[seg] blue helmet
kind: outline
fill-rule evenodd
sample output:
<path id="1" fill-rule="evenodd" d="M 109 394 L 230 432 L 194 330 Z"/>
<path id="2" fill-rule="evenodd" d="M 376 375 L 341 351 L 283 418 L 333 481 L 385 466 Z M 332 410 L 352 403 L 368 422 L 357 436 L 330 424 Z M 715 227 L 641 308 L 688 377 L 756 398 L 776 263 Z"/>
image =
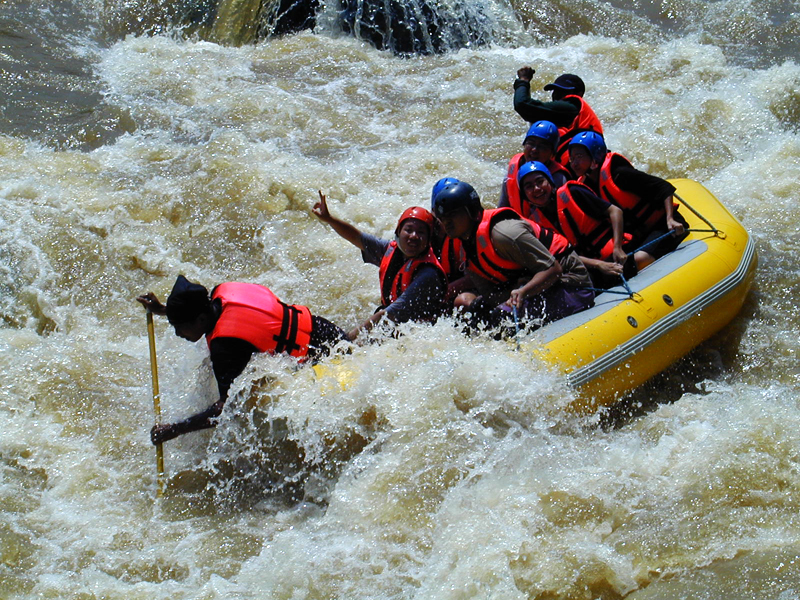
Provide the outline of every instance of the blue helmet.
<path id="1" fill-rule="evenodd" d="M 447 186 L 451 184 L 459 183 L 459 180 L 457 178 L 449 177 L 444 177 L 436 182 L 432 188 L 431 199 L 431 210 L 435 212 L 434 200 L 437 194 L 441 191 Z"/>
<path id="2" fill-rule="evenodd" d="M 560 139 L 558 128 L 553 122 L 541 120 L 541 121 L 534 122 L 528 130 L 524 139 L 523 144 L 530 138 L 532 137 L 544 140 L 549 144 L 554 152 L 557 150 Z"/>
<path id="3" fill-rule="evenodd" d="M 547 178 L 551 185 L 555 185 L 552 175 L 548 168 L 542 163 L 538 161 L 532 161 L 526 163 L 519 168 L 517 179 L 518 184 L 521 188 L 523 178 L 529 174 L 538 172 L 542 174 Z"/>
<path id="4" fill-rule="evenodd" d="M 482 208 L 479 195 L 471 185 L 465 182 L 458 181 L 455 183 L 447 185 L 437 193 L 433 200 L 433 213 L 439 218 L 446 214 L 465 207 L 474 219 L 479 213 Z"/>
<path id="5" fill-rule="evenodd" d="M 607 148 L 603 138 L 600 134 L 592 131 L 584 131 L 575 135 L 569 143 L 570 148 L 575 145 L 579 145 L 584 147 L 595 162 L 602 164 L 607 152 Z"/>

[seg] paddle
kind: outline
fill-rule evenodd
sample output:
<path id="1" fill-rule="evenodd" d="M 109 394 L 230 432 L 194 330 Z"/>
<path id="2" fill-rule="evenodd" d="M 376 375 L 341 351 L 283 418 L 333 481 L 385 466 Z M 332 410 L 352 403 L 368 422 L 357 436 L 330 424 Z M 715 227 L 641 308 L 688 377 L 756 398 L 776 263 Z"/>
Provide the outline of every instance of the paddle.
<path id="1" fill-rule="evenodd" d="M 156 426 L 161 425 L 160 395 L 159 391 L 156 354 L 153 313 L 149 308 L 146 313 L 149 344 L 151 369 L 153 398 Z M 158 497 L 163 496 L 164 482 L 164 471 L 163 448 L 160 442 L 156 447 L 157 481 L 158 485 L 157 492 Z"/>

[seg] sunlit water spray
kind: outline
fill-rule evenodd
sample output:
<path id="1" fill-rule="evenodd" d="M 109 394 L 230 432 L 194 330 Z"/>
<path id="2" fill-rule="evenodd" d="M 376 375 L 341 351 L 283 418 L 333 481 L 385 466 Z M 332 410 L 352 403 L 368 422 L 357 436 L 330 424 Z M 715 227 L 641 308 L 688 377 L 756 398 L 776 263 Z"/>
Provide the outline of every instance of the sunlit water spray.
<path id="1" fill-rule="evenodd" d="M 797 597 L 798 479 L 796 185 L 800 172 L 797 108 L 800 70 L 792 61 L 755 69 L 726 55 L 728 46 L 699 34 L 672 37 L 577 35 L 550 45 L 492 46 L 443 55 L 400 59 L 349 38 L 307 33 L 240 48 L 166 35 L 76 43 L 107 106 L 136 126 L 93 151 L 70 150 L 37 134 L 0 137 L 0 338 L 2 435 L 0 439 L 0 587 L 8 597 L 241 598 L 532 598 Z M 537 67 L 533 93 L 562 72 L 578 72 L 587 81 L 587 98 L 607 125 L 609 145 L 659 176 L 698 178 L 754 233 L 762 265 L 742 318 L 637 397 L 642 408 L 608 426 L 600 415 L 574 416 L 563 410 L 572 395 L 565 382 L 511 344 L 463 336 L 451 321 L 411 328 L 323 365 L 347 370 L 347 387 L 281 357 L 258 356 L 239 380 L 218 428 L 178 438 L 165 446 L 169 485 L 164 501 L 155 504 L 155 454 L 147 435 L 153 419 L 144 310 L 133 299 L 148 289 L 165 298 L 178 272 L 209 287 L 229 279 L 261 283 L 347 328 L 370 314 L 378 302 L 377 270 L 309 213 L 319 188 L 328 193 L 332 212 L 373 233 L 389 237 L 403 208 L 429 204 L 431 185 L 445 174 L 469 180 L 489 207 L 496 201 L 507 161 L 518 150 L 527 126 L 511 109 L 512 77 L 523 63 Z M 160 319 L 156 324 L 164 419 L 181 419 L 215 400 L 204 342 L 188 345 Z M 622 7 L 607 14 L 610 24 L 630 32 L 651 31 L 643 16 Z"/>

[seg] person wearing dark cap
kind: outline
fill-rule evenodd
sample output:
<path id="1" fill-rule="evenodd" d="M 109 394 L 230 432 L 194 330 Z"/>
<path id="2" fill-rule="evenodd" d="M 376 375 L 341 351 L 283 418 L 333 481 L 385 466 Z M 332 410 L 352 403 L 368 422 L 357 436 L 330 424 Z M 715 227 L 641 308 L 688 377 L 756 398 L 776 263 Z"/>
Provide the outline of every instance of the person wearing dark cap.
<path id="1" fill-rule="evenodd" d="M 514 109 L 522 118 L 531 123 L 543 120 L 553 122 L 559 128 L 560 142 L 556 151 L 555 160 L 565 166 L 569 165 L 568 145 L 573 136 L 582 131 L 594 131 L 603 136 L 603 127 L 598 117 L 588 103 L 584 100 L 585 84 L 579 76 L 572 74 L 562 74 L 551 83 L 544 86 L 543 90 L 552 92 L 552 102 L 542 102 L 531 98 L 530 83 L 535 72 L 533 68 L 526 66 L 519 69 L 514 84 Z"/>
<path id="2" fill-rule="evenodd" d="M 230 386 L 242 372 L 254 353 L 267 352 L 271 354 L 286 353 L 299 359 L 314 358 L 327 353 L 334 344 L 345 338 L 345 332 L 326 319 L 311 314 L 307 307 L 282 303 L 269 288 L 257 284 L 234 282 L 223 283 L 214 288 L 210 296 L 206 288 L 179 275 L 164 306 L 152 291 L 140 296 L 136 299 L 154 314 L 165 315 L 178 336 L 191 342 L 197 342 L 205 335 L 209 349 L 212 366 L 219 390 L 219 399 L 207 409 L 177 423 L 156 425 L 151 431 L 151 441 L 155 445 L 196 430 L 214 427 L 226 401 Z"/>

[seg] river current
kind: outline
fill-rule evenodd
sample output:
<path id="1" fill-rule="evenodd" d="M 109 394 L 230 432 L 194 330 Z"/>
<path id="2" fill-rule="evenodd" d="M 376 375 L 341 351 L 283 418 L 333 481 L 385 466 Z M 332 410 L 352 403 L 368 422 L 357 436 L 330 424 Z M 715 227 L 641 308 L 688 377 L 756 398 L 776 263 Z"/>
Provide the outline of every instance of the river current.
<path id="1" fill-rule="evenodd" d="M 0 439 L 0 597 L 20 599 L 581 599 L 800 599 L 800 384 L 798 320 L 800 133 L 799 3 L 795 0 L 755 2 L 743 0 L 650 2 L 567 0 L 492 6 L 497 22 L 510 24 L 490 44 L 431 56 L 402 58 L 328 27 L 235 48 L 186 36 L 168 26 L 166 1 L 0 1 Z M 409 205 L 428 205 L 432 183 L 446 175 L 471 182 L 489 207 L 496 202 L 508 158 L 519 150 L 527 125 L 512 109 L 513 76 L 522 65 L 534 66 L 533 94 L 563 71 L 580 74 L 612 148 L 655 175 L 700 180 L 738 217 L 756 240 L 760 262 L 753 291 L 735 322 L 630 398 L 616 414 L 578 416 L 563 410 L 573 396 L 564 379 L 507 343 L 463 336 L 451 320 L 402 328 L 405 335 L 358 347 L 345 360 L 346 390 L 283 357 L 257 356 L 236 383 L 219 427 L 165 443 L 167 490 L 156 499 L 155 453 L 147 434 L 154 420 L 145 314 L 135 296 L 150 289 L 164 299 L 179 272 L 209 288 L 224 281 L 256 281 L 346 328 L 366 317 L 378 303 L 377 270 L 309 212 L 319 189 L 328 194 L 331 211 L 372 233 L 390 237 L 398 215 Z M 157 319 L 156 340 L 164 419 L 181 419 L 215 401 L 204 341 L 190 345 Z"/>

